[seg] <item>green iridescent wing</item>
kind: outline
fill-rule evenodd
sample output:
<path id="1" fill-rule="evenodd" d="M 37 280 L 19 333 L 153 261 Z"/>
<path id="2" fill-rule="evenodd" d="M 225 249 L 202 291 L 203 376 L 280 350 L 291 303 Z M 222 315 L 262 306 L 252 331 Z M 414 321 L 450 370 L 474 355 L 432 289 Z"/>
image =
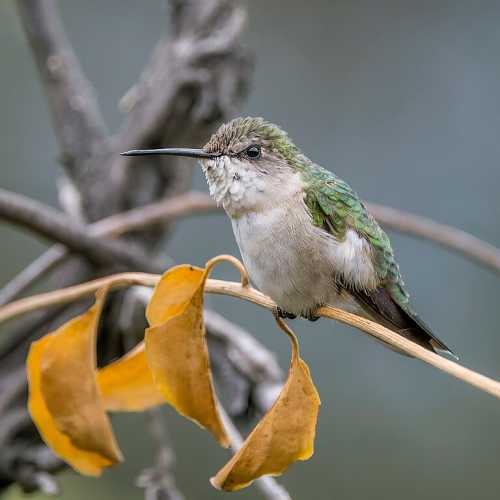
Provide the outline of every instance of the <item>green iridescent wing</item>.
<path id="1" fill-rule="evenodd" d="M 349 185 L 329 171 L 318 166 L 314 166 L 304 173 L 307 187 L 305 201 L 315 225 L 324 229 L 340 240 L 344 239 L 348 229 L 352 229 L 368 241 L 371 247 L 373 262 L 379 285 L 376 289 L 369 291 L 350 290 L 360 303 L 405 335 L 428 348 L 436 348 L 451 352 L 441 341 L 434 336 L 427 325 L 414 313 L 409 304 L 409 296 L 404 287 L 404 283 L 388 237 L 376 221 L 369 213 L 363 203 Z"/>
<path id="2" fill-rule="evenodd" d="M 404 284 L 387 235 L 369 213 L 363 203 L 349 185 L 324 168 L 317 167 L 308 179 L 310 188 L 307 190 L 306 201 L 316 225 L 328 229 L 338 240 L 344 240 L 347 229 L 353 229 L 370 243 L 373 254 L 374 267 L 379 281 L 381 285 L 387 287 L 396 302 L 403 307 L 408 303 L 408 295 L 404 289 Z"/>

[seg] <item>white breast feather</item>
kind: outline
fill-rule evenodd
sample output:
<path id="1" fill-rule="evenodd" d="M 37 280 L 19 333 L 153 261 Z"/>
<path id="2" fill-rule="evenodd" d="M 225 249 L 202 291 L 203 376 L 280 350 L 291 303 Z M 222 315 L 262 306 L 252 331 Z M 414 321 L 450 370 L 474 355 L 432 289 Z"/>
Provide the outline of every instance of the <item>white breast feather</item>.
<path id="1" fill-rule="evenodd" d="M 376 287 L 376 278 L 372 261 L 369 244 L 364 238 L 360 237 L 356 231 L 349 229 L 346 233 L 345 239 L 340 242 L 334 240 L 330 242 L 330 250 L 332 259 L 336 264 L 336 268 L 342 271 L 342 274 L 346 282 L 354 284 L 357 288 L 364 289 L 370 289 Z"/>

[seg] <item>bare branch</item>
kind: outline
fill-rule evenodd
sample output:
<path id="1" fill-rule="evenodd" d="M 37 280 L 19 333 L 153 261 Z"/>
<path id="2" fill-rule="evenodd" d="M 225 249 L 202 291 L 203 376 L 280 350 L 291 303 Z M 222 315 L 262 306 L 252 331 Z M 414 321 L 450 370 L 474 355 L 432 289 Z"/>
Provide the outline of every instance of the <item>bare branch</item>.
<path id="1" fill-rule="evenodd" d="M 387 206 L 374 203 L 367 203 L 369 210 L 379 222 L 386 227 L 400 232 L 431 241 L 451 250 L 458 252 L 471 259 L 500 273 L 500 250 L 494 246 L 458 228 L 437 222 L 431 219 Z M 171 199 L 144 206 L 128 212 L 114 216 L 102 221 L 102 233 L 101 232 L 101 223 L 97 223 L 98 234 L 122 234 L 134 230 L 141 229 L 172 218 L 201 213 L 222 212 L 222 208 L 218 208 L 213 200 L 207 194 L 192 192 Z"/>
<path id="2" fill-rule="evenodd" d="M 153 261 L 129 243 L 114 241 L 88 235 L 85 226 L 81 226 L 77 223 L 47 206 L 24 196 L 0 189 L 0 217 L 11 222 L 34 231 L 45 237 L 62 243 L 73 251 L 82 254 L 94 263 L 108 265 L 112 267 L 121 264 L 133 269 L 159 272 L 163 266 Z"/>
<path id="3" fill-rule="evenodd" d="M 428 218 L 375 203 L 366 203 L 370 211 L 381 224 L 388 228 L 437 243 L 444 247 L 462 254 L 462 255 L 500 273 L 500 250 L 492 245 L 472 235 L 452 226 L 442 224 Z M 193 214 L 223 212 L 208 195 L 193 191 L 112 216 L 87 226 L 92 235 L 108 235 L 115 236 Z M 63 261 L 70 253 L 61 245 L 55 245 L 32 263 L 0 290 L 0 307 L 13 300 Z"/>
<path id="4" fill-rule="evenodd" d="M 54 127 L 62 150 L 63 160 L 69 171 L 79 166 L 102 145 L 106 135 L 104 124 L 95 99 L 93 89 L 85 77 L 71 46 L 66 37 L 59 17 L 55 0 L 18 0 L 17 5 L 25 32 L 30 44 L 50 106 Z"/>
<path id="5" fill-rule="evenodd" d="M 135 99 L 130 99 L 126 123 L 114 140 L 106 138 L 96 101 L 63 32 L 54 0 L 19 0 L 19 10 L 45 89 L 66 169 L 72 180 L 71 189 L 59 188 L 60 198 L 71 201 L 69 214 L 76 222 L 71 228 L 70 239 L 77 235 L 84 221 L 93 222 L 123 211 L 177 195 L 189 189 L 192 167 L 178 168 L 179 160 L 159 157 L 142 163 L 140 169 L 132 169 L 134 163 L 116 154 L 124 149 L 123 144 L 139 147 L 155 147 L 160 144 L 198 144 L 204 141 L 219 123 L 232 114 L 245 96 L 252 65 L 246 53 L 238 44 L 238 23 L 233 14 L 242 7 L 237 0 L 192 0 L 188 2 L 171 0 L 173 9 L 171 19 L 174 26 L 170 40 L 161 42 L 152 73 L 146 71 L 140 84 L 136 86 Z M 23 432 L 13 436 L 9 451 L 15 467 L 0 468 L 0 488 L 18 479 L 17 469 L 27 471 L 28 480 L 35 485 L 37 473 L 50 470 L 42 465 L 25 468 L 30 450 L 40 444 L 32 425 L 27 425 Z M 7 373 L 21 363 L 29 339 L 40 334 L 41 325 L 48 326 L 45 312 L 36 322 L 27 317 L 9 340 L 10 352 L 2 363 L 2 372 Z M 130 251 L 136 243 L 146 256 L 168 234 L 171 224 L 155 224 L 147 229 L 135 230 L 127 239 Z M 77 280 L 86 280 L 104 270 L 89 265 L 86 259 L 76 255 L 57 274 L 57 283 L 69 285 L 74 279 L 74 269 L 84 266 L 87 272 Z M 55 266 L 60 251 L 54 252 L 24 275 L 23 286 L 44 269 Z M 114 325 L 120 308 L 113 306 L 122 300 L 119 293 L 114 299 L 105 320 Z M 192 42 L 202 42 L 195 47 L 201 53 L 186 57 L 182 49 L 194 46 Z M 107 346 L 118 356 L 122 339 L 118 337 Z M 105 269 L 111 273 L 114 266 L 110 253 Z M 145 269 L 129 261 L 125 268 Z M 203 54 L 205 42 L 213 48 Z M 24 406 L 24 401 L 14 401 L 15 406 Z M 19 345 L 12 350 L 14 340 L 19 340 Z M 226 34 L 227 45 L 220 43 Z M 157 120 L 155 126 L 147 117 Z M 214 48 L 211 39 L 218 40 Z M 24 442 L 21 436 L 31 436 Z M 140 137 L 143 145 L 135 141 Z"/>
<path id="6" fill-rule="evenodd" d="M 33 261 L 5 285 L 0 291 L 0 306 L 4 305 L 12 301 L 30 287 L 35 285 L 38 281 L 52 270 L 56 268 L 69 254 L 63 245 L 56 244 Z"/>
<path id="7" fill-rule="evenodd" d="M 111 144 L 111 149 L 118 152 L 134 148 L 145 148 L 158 147 L 162 144 L 200 144 L 207 140 L 209 135 L 220 122 L 234 113 L 247 93 L 249 77 L 253 68 L 249 55 L 240 45 L 238 39 L 243 28 L 244 12 L 239 1 L 217 0 L 195 0 L 188 2 L 178 2 L 173 5 L 171 38 L 161 40 L 157 45 L 148 64 L 142 74 L 140 80 L 122 100 L 122 108 L 128 112 L 125 122 Z M 191 169 L 178 169 L 179 159 L 159 157 L 140 160 L 132 158 L 114 157 L 108 171 L 130 198 L 134 198 L 134 193 L 124 187 L 135 185 L 135 175 L 133 165 L 140 161 L 143 169 L 160 172 L 172 179 L 176 178 L 183 184 Z M 205 47 L 213 47 L 204 54 Z"/>
<path id="8" fill-rule="evenodd" d="M 142 147 L 152 142 L 160 130 L 169 130 L 170 135 L 184 135 L 185 131 L 176 131 L 168 125 L 182 121 L 184 129 L 189 129 L 192 124 L 199 128 L 202 122 L 231 114 L 245 93 L 247 77 L 252 66 L 246 53 L 239 45 L 239 37 L 244 27 L 246 15 L 239 2 L 223 0 L 196 0 L 178 4 L 171 19 L 173 36 L 158 43 L 148 64 L 142 74 L 140 80 L 122 100 L 122 107 L 129 112 L 124 126 L 116 138 L 118 150 Z M 194 114 L 185 110 L 192 107 L 188 101 L 198 101 L 198 112 Z M 221 76 L 230 74 L 232 86 Z"/>
<path id="9" fill-rule="evenodd" d="M 492 245 L 466 232 L 452 226 L 435 222 L 434 220 L 410 213 L 374 203 L 369 203 L 368 207 L 373 216 L 382 224 L 391 229 L 435 242 L 447 248 L 460 253 L 464 256 L 500 273 L 500 250 Z"/>
<path id="10" fill-rule="evenodd" d="M 147 420 L 148 428 L 156 449 L 156 461 L 154 467 L 149 468 L 141 472 L 136 482 L 137 485 L 145 490 L 144 496 L 146 500 L 184 500 L 184 497 L 175 484 L 175 480 L 172 472 L 172 468 L 175 460 L 175 454 L 169 438 L 165 422 L 162 417 L 160 408 L 154 408 L 147 410 L 145 415 Z"/>
<path id="11" fill-rule="evenodd" d="M 194 191 L 193 191 L 112 216 L 87 226 L 89 233 L 93 236 L 118 236 L 124 233 L 145 228 L 157 224 L 164 224 L 169 221 L 194 214 L 201 214 L 214 212 L 219 210 L 214 202 L 208 195 Z M 33 285 L 67 258 L 71 254 L 63 245 L 57 244 L 52 247 L 35 260 L 8 283 L 0 291 L 0 306 L 4 305 L 13 300 L 29 287 Z"/>
<path id="12" fill-rule="evenodd" d="M 211 335 L 231 345 L 231 352 L 228 354 L 232 362 L 239 367 L 240 371 L 256 384 L 264 381 L 277 383 L 281 385 L 283 378 L 283 374 L 278 364 L 274 355 L 269 351 L 257 340 L 240 326 L 228 320 L 224 317 L 216 312 L 211 310 L 205 310 L 205 321 Z"/>
<path id="13" fill-rule="evenodd" d="M 215 212 L 220 212 L 220 210 L 208 194 L 195 191 L 191 191 L 180 195 L 114 215 L 90 225 L 89 228 L 93 235 L 105 236 L 118 236 L 122 234 L 146 228 L 158 224 L 164 224 L 170 221 L 196 214 L 207 214 Z"/>

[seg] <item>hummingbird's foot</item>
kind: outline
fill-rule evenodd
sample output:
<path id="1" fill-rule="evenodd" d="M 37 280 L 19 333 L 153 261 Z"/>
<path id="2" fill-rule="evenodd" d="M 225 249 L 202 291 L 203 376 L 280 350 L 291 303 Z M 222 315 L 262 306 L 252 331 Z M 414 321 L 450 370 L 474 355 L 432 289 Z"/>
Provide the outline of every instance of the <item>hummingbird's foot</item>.
<path id="1" fill-rule="evenodd" d="M 279 317 L 283 319 L 295 319 L 297 316 L 295 314 L 289 313 L 285 311 L 278 306 L 277 305 L 276 312 L 278 316 Z"/>
<path id="2" fill-rule="evenodd" d="M 314 322 L 320 319 L 320 316 L 318 316 L 314 315 L 312 311 L 310 311 L 306 314 L 301 316 L 303 317 L 303 318 L 308 320 L 312 322 Z"/>

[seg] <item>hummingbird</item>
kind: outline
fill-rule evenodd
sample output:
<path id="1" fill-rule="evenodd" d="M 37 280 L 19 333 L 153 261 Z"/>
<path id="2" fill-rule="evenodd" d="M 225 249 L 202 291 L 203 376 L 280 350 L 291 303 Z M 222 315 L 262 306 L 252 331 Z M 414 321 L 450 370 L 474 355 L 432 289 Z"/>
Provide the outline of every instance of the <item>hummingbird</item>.
<path id="1" fill-rule="evenodd" d="M 314 321 L 319 318 L 314 313 L 320 306 L 331 305 L 359 315 L 383 325 L 429 350 L 455 356 L 443 342 L 439 340 L 413 310 L 389 239 L 353 189 L 335 174 L 311 161 L 295 144 L 282 128 L 259 117 L 242 117 L 221 125 L 201 149 L 173 148 L 128 151 L 122 154 L 128 156 L 151 155 L 173 155 L 198 159 L 205 174 L 211 196 L 222 206 L 229 217 L 243 261 L 253 285 L 276 302 L 278 316 L 292 319 L 298 316 Z"/>

